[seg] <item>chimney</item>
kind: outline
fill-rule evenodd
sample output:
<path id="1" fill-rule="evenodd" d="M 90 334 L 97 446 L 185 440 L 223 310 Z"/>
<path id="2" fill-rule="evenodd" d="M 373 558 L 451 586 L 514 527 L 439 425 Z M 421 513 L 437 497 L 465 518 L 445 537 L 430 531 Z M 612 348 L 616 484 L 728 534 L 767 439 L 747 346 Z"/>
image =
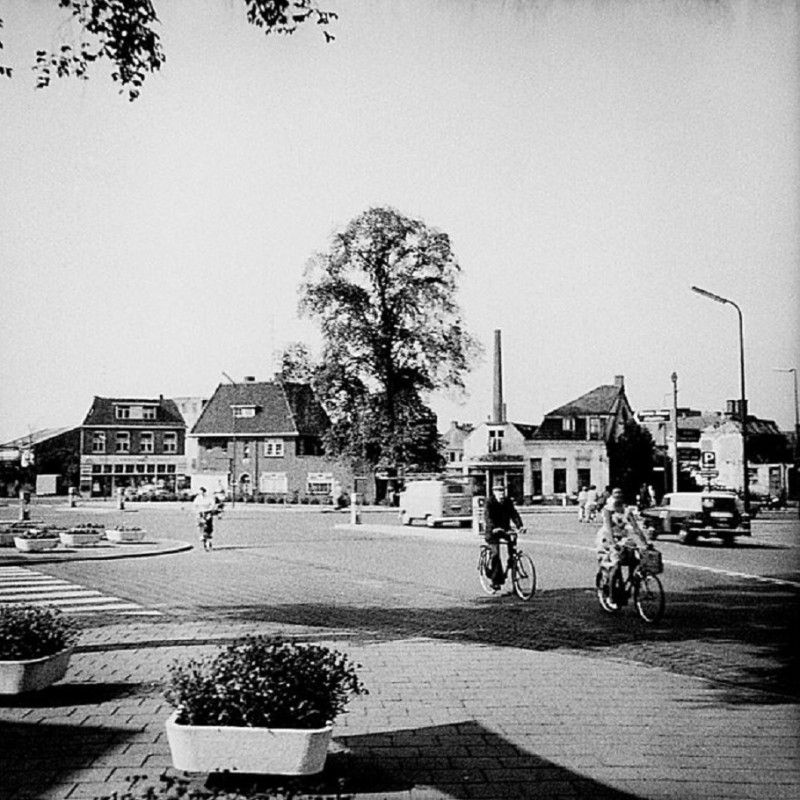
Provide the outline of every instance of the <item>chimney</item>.
<path id="1" fill-rule="evenodd" d="M 254 383 L 255 381 L 255 376 L 244 376 L 244 382 L 247 383 Z"/>
<path id="2" fill-rule="evenodd" d="M 502 380 L 502 363 L 501 334 L 501 330 L 494 330 L 494 371 L 493 394 L 493 423 L 501 423 L 505 421 L 504 416 L 504 410 Z"/>
<path id="3" fill-rule="evenodd" d="M 620 389 L 624 389 L 624 376 L 622 375 L 616 375 L 614 379 L 614 385 Z"/>

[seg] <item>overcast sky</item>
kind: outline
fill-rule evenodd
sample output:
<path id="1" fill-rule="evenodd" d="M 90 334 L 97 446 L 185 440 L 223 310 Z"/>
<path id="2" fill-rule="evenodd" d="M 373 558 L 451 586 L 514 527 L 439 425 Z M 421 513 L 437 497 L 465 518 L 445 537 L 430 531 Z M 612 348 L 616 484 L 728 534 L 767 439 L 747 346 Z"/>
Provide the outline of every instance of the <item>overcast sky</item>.
<path id="1" fill-rule="evenodd" d="M 272 377 L 272 352 L 297 339 L 318 347 L 316 325 L 297 316 L 298 288 L 307 258 L 327 246 L 332 232 L 372 205 L 389 205 L 449 234 L 463 273 L 458 296 L 468 327 L 486 348 L 486 358 L 467 378 L 467 398 L 433 397 L 443 429 L 451 419 L 480 422 L 490 415 L 492 331 L 503 330 L 505 397 L 511 421 L 538 423 L 544 413 L 622 374 L 634 410 L 671 404 L 671 372 L 678 372 L 679 405 L 715 411 L 740 394 L 737 311 L 691 293 L 692 283 L 735 300 L 744 312 L 748 394 L 751 412 L 790 428 L 794 421 L 792 377 L 773 368 L 800 366 L 798 5 L 793 0 L 618 2 L 567 0 L 332 0 L 324 5 L 341 13 L 330 45 L 314 25 L 287 39 L 267 37 L 245 23 L 241 0 L 157 1 L 167 62 L 131 104 L 99 70 L 89 82 L 63 81 L 37 92 L 30 68 L 37 48 L 51 45 L 65 15 L 54 1 L 0 0 L 5 63 L 17 67 L 13 81 L 0 79 L 0 377 L 0 442 L 46 427 L 81 423 L 95 395 L 133 397 L 211 395 L 222 375 Z"/>

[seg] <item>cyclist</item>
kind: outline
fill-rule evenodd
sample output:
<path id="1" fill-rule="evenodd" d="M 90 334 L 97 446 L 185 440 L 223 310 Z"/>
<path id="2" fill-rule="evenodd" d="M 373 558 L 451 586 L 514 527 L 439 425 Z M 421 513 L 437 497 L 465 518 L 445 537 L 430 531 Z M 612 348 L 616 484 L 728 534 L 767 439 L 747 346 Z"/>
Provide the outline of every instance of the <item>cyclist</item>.
<path id="1" fill-rule="evenodd" d="M 608 567 L 620 562 L 628 566 L 630 573 L 635 567 L 635 560 L 623 558 L 629 548 L 644 549 L 650 546 L 647 536 L 639 525 L 633 510 L 625 505 L 622 490 L 615 487 L 602 510 L 603 524 L 596 535 L 596 547 L 599 562 L 602 567 Z"/>
<path id="2" fill-rule="evenodd" d="M 503 570 L 500 555 L 500 541 L 506 541 L 508 545 L 508 558 L 513 555 L 515 547 L 514 541 L 515 537 L 510 535 L 511 529 L 520 530 L 522 526 L 522 521 L 511 498 L 506 495 L 504 483 L 494 482 L 491 495 L 487 500 L 484 511 L 485 531 L 484 538 L 492 553 L 492 558 L 489 570 L 489 576 L 494 590 L 500 590 L 504 581 Z"/>
<path id="3" fill-rule="evenodd" d="M 205 550 L 212 550 L 213 523 L 213 517 L 219 512 L 217 503 L 215 498 L 207 493 L 205 487 L 200 487 L 199 492 L 192 503 L 197 514 L 197 522 L 199 534 Z"/>

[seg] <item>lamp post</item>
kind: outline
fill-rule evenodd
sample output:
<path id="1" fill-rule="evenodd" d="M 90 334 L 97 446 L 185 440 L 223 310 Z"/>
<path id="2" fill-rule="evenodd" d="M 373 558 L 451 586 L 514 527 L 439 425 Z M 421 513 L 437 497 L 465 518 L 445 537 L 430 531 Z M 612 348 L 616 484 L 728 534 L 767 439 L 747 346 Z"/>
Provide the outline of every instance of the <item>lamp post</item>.
<path id="1" fill-rule="evenodd" d="M 236 449 L 236 417 L 235 404 L 231 403 L 232 423 L 232 445 L 231 450 L 232 452 L 230 470 L 231 480 L 231 506 L 235 507 L 236 475 L 235 469 Z M 221 374 L 235 387 L 237 384 L 224 370 Z"/>
<path id="2" fill-rule="evenodd" d="M 794 396 L 795 420 L 794 443 L 795 484 L 797 486 L 799 477 L 797 472 L 800 468 L 800 405 L 798 402 L 798 387 L 797 372 L 796 368 L 774 368 L 775 372 L 790 373 L 793 375 Z M 800 516 L 800 504 L 797 509 Z"/>
<path id="3" fill-rule="evenodd" d="M 672 491 L 675 492 L 679 491 L 678 484 L 678 424 L 677 399 L 678 395 L 677 384 L 678 377 L 676 372 L 671 373 L 671 380 L 673 384 L 673 402 L 671 411 L 673 439 L 672 456 Z"/>
<path id="4" fill-rule="evenodd" d="M 693 285 L 691 290 L 718 303 L 732 305 L 738 313 L 739 329 L 740 361 L 740 378 L 741 386 L 740 413 L 742 433 L 743 490 L 744 511 L 749 514 L 750 509 L 749 494 L 749 481 L 747 451 L 747 406 L 745 384 L 745 364 L 744 353 L 743 320 L 741 309 L 735 302 Z"/>

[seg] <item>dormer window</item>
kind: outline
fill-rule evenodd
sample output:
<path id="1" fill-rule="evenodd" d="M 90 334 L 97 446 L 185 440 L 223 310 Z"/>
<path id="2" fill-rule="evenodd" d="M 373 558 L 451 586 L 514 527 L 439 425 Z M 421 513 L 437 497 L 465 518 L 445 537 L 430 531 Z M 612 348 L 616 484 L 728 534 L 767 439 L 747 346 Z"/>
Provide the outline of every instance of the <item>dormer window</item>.
<path id="1" fill-rule="evenodd" d="M 234 418 L 250 418 L 255 417 L 256 409 L 256 405 L 238 405 L 236 406 L 232 406 Z"/>
<path id="2" fill-rule="evenodd" d="M 575 428 L 575 419 L 571 417 L 563 417 L 562 420 L 562 431 L 567 432 L 574 432 Z"/>
<path id="3" fill-rule="evenodd" d="M 130 419 L 130 406 L 121 406 L 119 405 L 115 407 L 116 417 L 118 419 L 123 419 L 125 420 Z"/>

